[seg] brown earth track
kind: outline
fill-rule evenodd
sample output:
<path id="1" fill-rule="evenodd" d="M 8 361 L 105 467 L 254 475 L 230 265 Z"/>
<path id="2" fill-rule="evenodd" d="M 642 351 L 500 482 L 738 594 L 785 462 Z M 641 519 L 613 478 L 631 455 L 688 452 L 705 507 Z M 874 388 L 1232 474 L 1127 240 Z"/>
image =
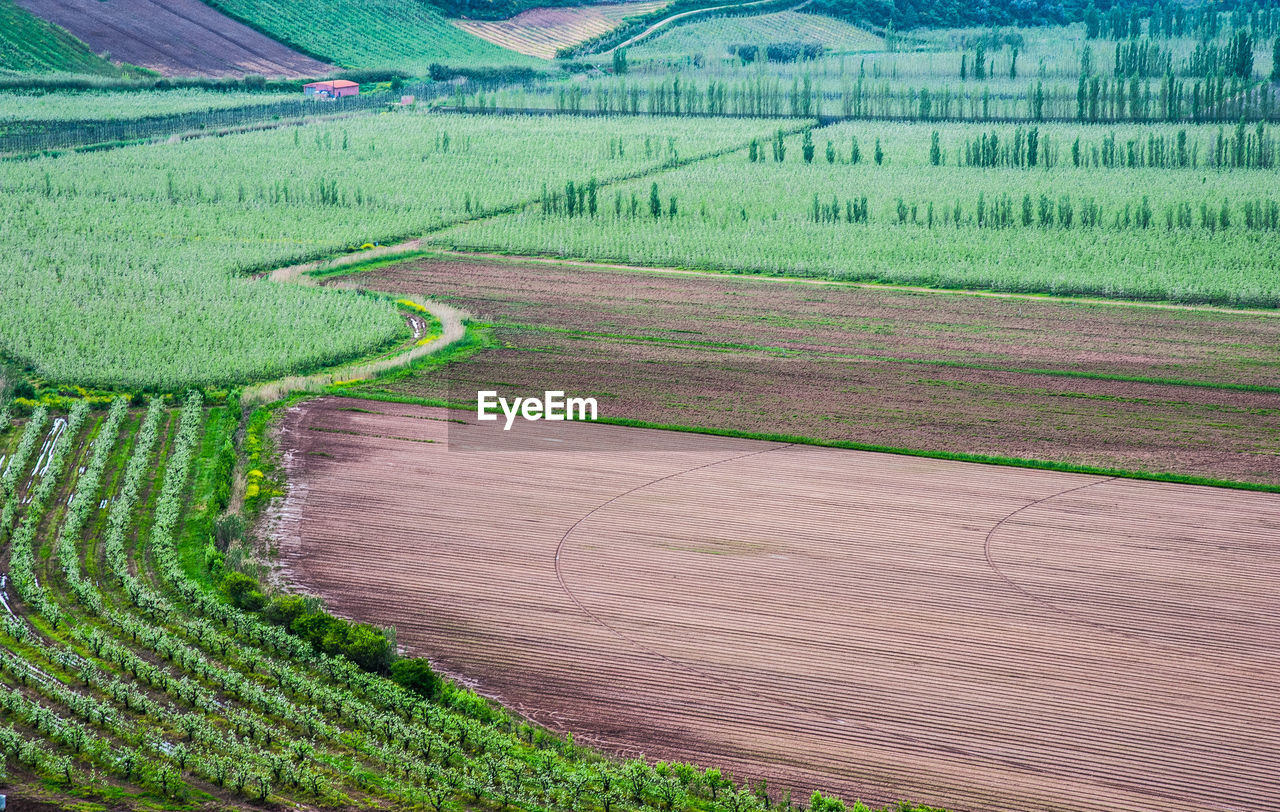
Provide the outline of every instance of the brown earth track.
<path id="1" fill-rule="evenodd" d="M 325 76 L 332 67 L 299 53 L 196 0 L 20 0 L 14 1 L 25 9 L 68 30 L 98 53 L 109 52 L 111 59 L 145 67 L 167 76 L 243 76 L 249 74 L 292 77 Z"/>
<path id="2" fill-rule="evenodd" d="M 971 453 L 1273 484 L 1280 483 L 1280 394 L 1218 387 L 1222 385 L 1280 386 L 1280 320 L 1272 316 L 803 286 L 728 277 L 706 278 L 514 263 L 417 260 L 361 275 L 360 284 L 376 289 L 405 291 L 456 303 L 495 326 L 499 347 L 439 371 L 371 385 L 368 391 L 470 402 L 481 387 L 526 394 L 552 388 L 599 397 L 603 415 L 662 424 L 698 426 L 942 452 Z M 1169 385 L 1156 379 L 1197 382 L 1207 386 Z M 1057 372 L 1112 376 L 1082 379 Z"/>
<path id="3" fill-rule="evenodd" d="M 1280 496 L 596 425 L 543 423 L 508 434 L 444 421 L 460 413 L 375 402 L 320 399 L 288 411 L 280 435 L 291 487 L 277 543 L 292 579 L 354 618 L 397 625 L 400 642 L 532 717 L 619 752 L 719 765 L 804 792 L 818 786 L 876 801 L 905 797 L 964 810 L 1214 810 L 1274 808 L 1279 805 L 1280 723 L 1271 706 L 1280 678 L 1274 583 L 1280 572 Z"/>
<path id="4" fill-rule="evenodd" d="M 562 265 L 421 259 L 383 268 L 360 277 L 361 286 L 418 292 L 465 303 L 478 319 L 684 340 L 730 342 L 795 350 L 856 353 L 877 356 L 979 362 L 1011 368 L 1068 369 L 1099 373 L 1280 386 L 1280 319 L 1244 314 L 1084 304 L 1061 300 L 1004 299 L 833 286 L 818 288 L 723 275 L 708 277 L 602 270 Z"/>

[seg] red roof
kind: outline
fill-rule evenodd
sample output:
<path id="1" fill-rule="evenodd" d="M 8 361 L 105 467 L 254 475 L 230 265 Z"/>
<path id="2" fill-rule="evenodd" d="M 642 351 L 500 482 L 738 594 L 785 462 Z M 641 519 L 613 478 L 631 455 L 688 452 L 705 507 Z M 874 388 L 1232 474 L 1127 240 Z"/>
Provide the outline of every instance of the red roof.
<path id="1" fill-rule="evenodd" d="M 315 87 L 322 87 L 336 89 L 354 87 L 358 87 L 359 83 L 348 80 L 334 80 L 330 81 L 326 81 L 314 82 L 303 86 L 308 88 Z"/>

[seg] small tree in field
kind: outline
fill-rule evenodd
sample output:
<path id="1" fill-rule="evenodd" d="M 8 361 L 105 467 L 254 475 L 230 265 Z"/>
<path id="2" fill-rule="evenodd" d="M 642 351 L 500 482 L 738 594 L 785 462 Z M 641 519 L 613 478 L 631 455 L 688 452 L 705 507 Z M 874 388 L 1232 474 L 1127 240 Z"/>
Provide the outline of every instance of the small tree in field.
<path id="1" fill-rule="evenodd" d="M 724 794 L 722 804 L 731 812 L 755 812 L 760 809 L 760 801 L 756 794 L 748 787 L 744 786 L 740 789 L 730 790 Z"/>
<path id="2" fill-rule="evenodd" d="M 715 768 L 708 768 L 703 775 L 703 781 L 707 788 L 713 801 L 718 799 L 719 794 L 722 790 L 731 788 L 732 784 L 724 778 L 720 770 Z"/>
<path id="3" fill-rule="evenodd" d="M 660 218 L 662 214 L 662 206 L 657 184 L 655 181 L 651 186 L 649 201 L 649 207 L 651 215 L 655 220 Z"/>
<path id="4" fill-rule="evenodd" d="M 845 804 L 838 798 L 834 796 L 823 796 L 819 791 L 815 791 L 811 797 L 809 806 L 810 812 L 845 812 Z"/>

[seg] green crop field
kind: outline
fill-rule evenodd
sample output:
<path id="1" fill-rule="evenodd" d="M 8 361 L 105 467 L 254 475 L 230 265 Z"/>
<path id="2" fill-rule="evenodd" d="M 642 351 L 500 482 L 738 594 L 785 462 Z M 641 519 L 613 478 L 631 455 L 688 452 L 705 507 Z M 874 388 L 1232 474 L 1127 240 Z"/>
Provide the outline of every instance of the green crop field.
<path id="1" fill-rule="evenodd" d="M 926 285 L 1267 306 L 1280 306 L 1280 224 L 1277 220 L 1277 140 L 1263 129 L 1265 168 L 1231 168 L 1213 163 L 1242 153 L 1258 131 L 1199 127 L 1013 126 L 844 124 L 812 130 L 812 162 L 805 162 L 802 136 L 785 137 L 783 161 L 776 161 L 773 141 L 760 141 L 755 163 L 747 150 L 664 175 L 655 181 L 662 216 L 651 216 L 651 182 L 633 182 L 608 191 L 600 217 L 585 218 L 531 209 L 440 233 L 435 240 L 451 246 L 671 266 Z M 1024 165 L 976 166 L 965 155 L 967 145 L 990 145 L 993 134 L 997 152 Z M 1163 143 L 1177 162 L 1180 137 L 1187 167 L 1145 168 L 1126 164 L 1156 158 Z M 938 133 L 938 166 L 930 162 L 933 133 Z M 1029 158 L 1028 135 L 1036 137 L 1035 158 Z"/>
<path id="2" fill-rule="evenodd" d="M 301 2 L 297 0 L 209 0 L 210 5 L 299 50 L 346 67 L 389 67 L 424 73 L 431 63 L 446 63 L 452 65 L 546 65 L 545 61 L 507 50 L 466 32 L 451 24 L 436 10 L 425 2 L 395 2 L 391 0 L 362 0 L 357 3 L 328 0 Z M 332 20 L 342 20 L 340 25 L 331 24 Z"/>
<path id="3" fill-rule="evenodd" d="M 121 73 L 117 67 L 94 53 L 82 42 L 61 28 L 36 17 L 15 5 L 11 0 L 0 0 L 0 72 L 11 71 L 26 73 L 64 72 L 113 76 Z"/>
<path id="4" fill-rule="evenodd" d="M 594 122 L 563 118 L 505 119 L 405 113 L 312 126 L 8 164 L 1 175 L 0 215 L 6 263 L 0 301 L 9 316 L 0 323 L 0 349 L 51 381 L 169 391 L 187 385 L 263 379 L 348 358 L 392 340 L 404 328 L 385 304 L 357 294 L 309 291 L 238 277 L 367 244 L 399 239 L 540 196 L 545 183 L 557 189 L 571 176 L 584 183 L 638 173 L 763 137 L 775 124 L 614 119 Z"/>
<path id="5" fill-rule="evenodd" d="M 912 812 L 911 798 L 963 808 L 1093 810 L 1276 808 L 1280 729 L 1251 703 L 1280 689 L 1263 668 L 1245 705 L 1178 693 L 1257 641 L 1233 635 L 1275 612 L 1262 501 L 1244 524 L 1223 505 L 1178 520 L 1176 547 L 1133 545 L 1148 528 L 1104 523 L 1086 484 L 1131 488 L 1156 511 L 1199 486 L 1275 492 L 1280 274 L 1280 5 L 1271 0 L 1204 6 L 1141 1 L 1124 7 L 995 0 L 981 6 L 813 1 L 790 11 L 697 20 L 617 52 L 554 61 L 519 55 L 460 30 L 442 12 L 486 20 L 529 3 L 452 0 L 205 0 L 210 5 L 361 80 L 358 100 L 310 101 L 284 80 L 136 76 L 14 5 L 0 0 L 0 694 L 0 791 L 16 808 L 149 811 L 302 809 L 431 812 L 871 812 L 854 794 Z M 599 395 L 605 428 L 680 441 L 693 431 L 774 443 L 798 461 L 816 445 L 963 461 L 936 492 L 907 464 L 883 514 L 898 516 L 881 543 L 840 547 L 871 568 L 808 572 L 731 539 L 740 471 L 771 469 L 734 444 L 682 471 L 677 444 L 628 474 L 603 449 L 581 469 L 526 461 L 520 497 L 435 464 L 480 389 Z M 595 531 L 612 505 L 639 543 L 679 525 L 691 543 L 662 547 L 702 579 L 644 583 L 645 601 L 693 633 L 669 652 L 642 604 L 624 601 L 603 568 L 591 599 L 619 601 L 598 614 L 569 590 L 556 543 Z M 378 576 L 364 550 L 413 576 L 349 601 L 290 563 L 304 544 L 328 543 L 334 582 Z M 513 581 L 547 593 L 511 645 L 450 652 L 452 636 L 496 643 L 489 608 L 526 609 Z M 919 592 L 896 591 L 902 541 L 954 531 L 977 545 L 908 567 Z M 854 486 L 829 469 L 818 484 L 779 492 L 767 473 L 750 481 L 755 507 L 790 492 L 837 512 Z M 1164 694 L 1147 696 L 1146 668 L 1092 642 L 1116 631 L 1151 644 L 1151 663 L 1174 664 Z M 895 649 L 927 608 L 966 651 L 932 658 Z M 413 556 L 450 533 L 486 598 Z M 1179 779 L 1188 763 L 1203 777 L 1246 752 L 1240 800 Z M 825 607 L 845 638 L 779 633 L 798 608 Z M 1005 615 L 1020 634 L 1041 612 L 1076 636 L 1005 641 L 986 621 Z M 643 506 L 704 476 L 717 477 L 711 505 Z M 982 463 L 1030 468 L 1025 496 L 996 492 Z M 1033 683 L 1055 724 L 1002 723 Z M 1212 607 L 1179 574 L 1185 548 L 1207 557 Z M 1061 558 L 997 549 L 1034 524 Z M 696 618 L 688 582 L 744 601 Z M 583 646 L 533 652 L 571 616 Z M 1078 573 L 1070 544 L 1085 538 L 1106 554 Z M 810 555 L 824 540 L 806 516 L 791 536 Z M 740 659 L 755 687 L 741 692 L 721 676 Z M 564 684 L 533 676 L 528 657 L 545 657 Z M 483 494 L 490 517 L 441 494 Z M 1147 629 L 1149 594 L 1174 618 Z M 703 625 L 749 648 L 700 643 Z M 933 567 L 959 566 L 957 579 L 933 590 Z M 985 590 L 969 620 L 949 610 Z M 861 504 L 830 527 L 862 523 Z M 750 518 L 764 538 L 779 517 Z M 493 568 L 504 543 L 517 567 Z"/>
<path id="6" fill-rule="evenodd" d="M 68 92 L 32 93 L 12 92 L 0 94 L 0 127 L 10 127 L 26 121 L 107 121 L 217 110 L 265 104 L 297 98 L 298 93 L 269 93 L 229 92 L 195 89 L 174 89 L 163 91 L 101 92 Z"/>

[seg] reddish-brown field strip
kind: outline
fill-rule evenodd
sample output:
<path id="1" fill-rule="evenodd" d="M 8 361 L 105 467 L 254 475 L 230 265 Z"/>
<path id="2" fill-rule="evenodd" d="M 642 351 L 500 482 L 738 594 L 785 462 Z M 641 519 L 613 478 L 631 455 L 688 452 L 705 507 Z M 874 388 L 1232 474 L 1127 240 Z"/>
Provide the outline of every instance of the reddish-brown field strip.
<path id="1" fill-rule="evenodd" d="M 97 53 L 108 52 L 113 60 L 139 65 L 169 76 L 242 76 L 253 73 L 269 76 L 307 77 L 324 75 L 331 70 L 330 66 L 299 53 L 196 0 L 36 0 L 15 0 L 21 7 L 64 28 L 89 45 Z"/>
<path id="2" fill-rule="evenodd" d="M 325 399 L 289 411 L 280 437 L 292 485 L 277 539 L 288 574 L 345 614 L 398 627 L 401 642 L 526 714 L 619 752 L 713 764 L 804 792 L 818 786 L 879 802 L 904 797 L 963 810 L 1244 810 L 1280 806 L 1280 721 L 1273 709 L 1280 673 L 1275 583 L 1280 574 L 1280 496 L 595 425 L 543 423 L 510 432 L 445 422 L 439 409 Z"/>
<path id="3" fill-rule="evenodd" d="M 1046 369 L 1218 383 L 1280 385 L 1280 318 L 1218 311 L 1171 310 L 1052 300 L 1005 299 L 832 286 L 818 287 L 726 275 L 708 277 L 595 269 L 577 266 L 511 262 L 440 260 L 426 258 L 385 267 L 359 278 L 361 284 L 375 289 L 413 292 L 461 303 L 481 320 L 684 341 L 715 342 L 807 352 L 844 353 L 860 356 L 981 363 L 1009 369 Z"/>
<path id="4" fill-rule="evenodd" d="M 443 298 L 492 323 L 499 346 L 444 369 L 372 385 L 379 392 L 467 402 L 482 388 L 526 395 L 552 388 L 599 397 L 604 415 L 661 424 L 708 427 L 900 448 L 1044 460 L 1103 468 L 1280 484 L 1280 397 L 1274 392 L 1220 388 L 1218 384 L 1280 385 L 1280 317 L 999 299 L 782 284 L 727 277 L 700 278 L 517 263 L 423 260 L 379 269 L 358 279 L 365 286 Z M 1072 377 L 1079 371 L 1113 378 Z M 1208 386 L 1176 385 L 1168 380 L 1197 382 Z"/>

